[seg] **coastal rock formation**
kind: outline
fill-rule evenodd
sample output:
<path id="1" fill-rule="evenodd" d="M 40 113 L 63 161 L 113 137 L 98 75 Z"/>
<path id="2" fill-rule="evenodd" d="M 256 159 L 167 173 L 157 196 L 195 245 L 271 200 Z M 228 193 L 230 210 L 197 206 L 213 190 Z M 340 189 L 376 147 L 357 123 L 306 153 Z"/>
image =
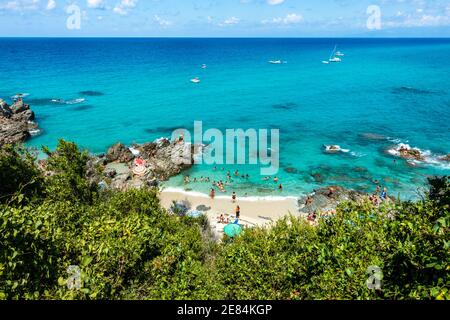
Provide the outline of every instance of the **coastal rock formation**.
<path id="1" fill-rule="evenodd" d="M 450 154 L 447 155 L 442 157 L 441 156 L 440 160 L 445 161 L 446 161 L 450 162 Z"/>
<path id="2" fill-rule="evenodd" d="M 107 160 L 110 162 L 118 161 L 121 162 L 129 162 L 133 160 L 134 156 L 131 151 L 122 144 L 121 143 L 117 143 L 110 148 L 109 149 L 106 155 Z"/>
<path id="3" fill-rule="evenodd" d="M 202 151 L 202 146 L 197 146 L 180 141 L 176 141 L 172 142 L 167 139 L 160 139 L 154 142 L 146 143 L 141 145 L 135 144 L 129 148 L 120 143 L 114 145 L 109 149 L 107 153 L 93 158 L 88 162 L 87 169 L 87 176 L 90 182 L 98 184 L 105 188 L 125 190 L 147 186 L 153 187 L 158 186 L 160 181 L 164 181 L 186 169 L 188 169 L 194 164 L 194 156 Z M 137 173 L 136 167 L 140 167 Z"/>
<path id="4" fill-rule="evenodd" d="M 398 145 L 389 147 L 386 152 L 389 154 L 400 157 L 406 160 L 426 161 L 425 156 L 420 149 L 416 148 L 413 148 L 406 144 L 400 144 Z"/>
<path id="5" fill-rule="evenodd" d="M 358 201 L 362 200 L 365 196 L 365 194 L 352 190 L 346 189 L 342 187 L 338 186 L 329 186 L 331 187 L 321 188 L 316 190 L 311 194 L 307 196 L 301 197 L 298 202 L 299 208 L 300 213 L 306 214 L 319 213 L 329 212 L 335 210 L 341 202 L 350 200 L 354 201 Z"/>
<path id="6" fill-rule="evenodd" d="M 30 131 L 35 130 L 38 126 L 32 122 L 35 119 L 35 115 L 28 105 L 21 100 L 16 101 L 11 107 L 4 100 L 0 99 L 0 145 L 8 143 L 19 143 L 24 141 L 31 136 Z"/>

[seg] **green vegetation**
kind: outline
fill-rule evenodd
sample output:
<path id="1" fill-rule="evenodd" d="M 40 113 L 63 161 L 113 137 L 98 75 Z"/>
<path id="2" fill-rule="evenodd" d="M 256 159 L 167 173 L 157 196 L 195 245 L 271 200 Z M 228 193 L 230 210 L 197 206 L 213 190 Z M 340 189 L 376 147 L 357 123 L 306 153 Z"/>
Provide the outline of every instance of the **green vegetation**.
<path id="1" fill-rule="evenodd" d="M 87 153 L 80 151 L 74 143 L 61 141 L 54 153 L 44 150 L 49 155 L 45 175 L 37 166 L 34 156 L 21 147 L 4 146 L 0 151 L 0 299 L 450 299 L 450 213 L 450 182 L 448 177 L 430 179 L 430 193 L 420 202 L 400 202 L 376 208 L 369 203 L 343 203 L 335 216 L 321 221 L 318 227 L 312 227 L 300 219 L 287 217 L 269 229 L 245 230 L 237 239 L 225 239 L 220 245 L 211 240 L 206 219 L 194 219 L 181 215 L 170 214 L 160 207 L 156 189 L 122 192 L 100 191 L 85 178 Z M 369 267 L 379 267 L 383 274 L 380 290 L 370 290 L 367 285 Z M 71 265 L 81 270 L 80 287 L 68 288 L 67 283 L 74 283 Z"/>

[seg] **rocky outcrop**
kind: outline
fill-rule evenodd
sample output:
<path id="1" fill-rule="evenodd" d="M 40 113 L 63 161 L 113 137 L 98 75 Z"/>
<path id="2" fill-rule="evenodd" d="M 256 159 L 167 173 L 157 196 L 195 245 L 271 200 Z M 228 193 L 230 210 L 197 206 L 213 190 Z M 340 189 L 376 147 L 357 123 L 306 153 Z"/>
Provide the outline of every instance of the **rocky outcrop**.
<path id="1" fill-rule="evenodd" d="M 120 143 L 118 143 L 109 148 L 109 149 L 106 155 L 106 158 L 108 162 L 113 162 L 117 161 L 122 162 L 129 162 L 133 160 L 134 159 L 134 155 L 132 153 L 129 148 L 125 147 L 126 146 Z"/>
<path id="2" fill-rule="evenodd" d="M 440 158 L 441 161 L 446 161 L 450 162 L 450 154 L 447 155 Z"/>
<path id="3" fill-rule="evenodd" d="M 307 214 L 320 213 L 330 212 L 336 209 L 339 204 L 345 201 L 361 201 L 366 195 L 362 193 L 352 190 L 346 189 L 342 187 L 338 186 L 332 186 L 324 188 L 316 190 L 311 194 L 300 198 L 298 202 L 299 208 L 300 213 L 307 215 Z"/>
<path id="4" fill-rule="evenodd" d="M 11 107 L 4 100 L 0 99 L 0 145 L 11 143 L 13 144 L 23 142 L 31 136 L 29 131 L 35 130 L 38 126 L 32 122 L 35 118 L 35 115 L 28 105 L 21 100 L 16 101 Z"/>
<path id="5" fill-rule="evenodd" d="M 141 188 L 147 186 L 153 187 L 158 186 L 160 181 L 164 181 L 191 167 L 194 162 L 194 157 L 197 153 L 202 152 L 202 147 L 189 144 L 179 141 L 172 142 L 167 139 L 160 139 L 156 141 L 139 145 L 135 144 L 129 148 L 120 143 L 113 145 L 106 154 L 93 157 L 88 163 L 87 176 L 90 182 L 99 184 L 104 188 L 109 188 L 121 190 L 126 190 L 134 188 Z M 135 160 L 145 163 L 146 169 L 143 174 L 138 175 L 133 172 L 136 167 Z"/>
<path id="6" fill-rule="evenodd" d="M 401 157 L 408 160 L 414 160 L 423 161 L 424 159 L 424 157 L 420 151 L 416 149 L 412 149 L 402 148 L 398 150 L 400 157 Z"/>

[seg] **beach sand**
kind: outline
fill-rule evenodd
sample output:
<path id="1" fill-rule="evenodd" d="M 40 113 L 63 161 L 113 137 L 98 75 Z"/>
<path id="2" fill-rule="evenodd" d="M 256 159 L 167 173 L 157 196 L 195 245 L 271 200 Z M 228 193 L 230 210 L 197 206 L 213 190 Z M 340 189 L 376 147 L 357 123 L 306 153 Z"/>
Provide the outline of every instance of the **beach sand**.
<path id="1" fill-rule="evenodd" d="M 299 215 L 297 201 L 296 197 L 274 197 L 260 198 L 256 197 L 242 198 L 238 197 L 237 201 L 233 203 L 230 196 L 218 196 L 213 200 L 207 195 L 196 192 L 187 192 L 172 188 L 168 188 L 161 191 L 160 195 L 161 205 L 168 210 L 172 206 L 172 201 L 188 201 L 192 209 L 196 209 L 198 206 L 203 205 L 211 209 L 206 212 L 208 218 L 214 231 L 220 236 L 223 232 L 223 228 L 225 225 L 217 223 L 217 217 L 223 214 L 230 218 L 230 222 L 234 222 L 234 214 L 237 204 L 241 209 L 241 216 L 240 223 L 248 227 L 259 226 L 267 226 L 281 218 L 290 214 L 297 216 Z"/>

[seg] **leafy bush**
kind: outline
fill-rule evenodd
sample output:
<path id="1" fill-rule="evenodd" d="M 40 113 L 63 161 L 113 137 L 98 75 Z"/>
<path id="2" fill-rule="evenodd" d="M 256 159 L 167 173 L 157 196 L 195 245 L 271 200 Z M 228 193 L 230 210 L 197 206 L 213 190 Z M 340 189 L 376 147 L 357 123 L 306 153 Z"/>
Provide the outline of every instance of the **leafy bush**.
<path id="1" fill-rule="evenodd" d="M 99 191 L 86 180 L 87 153 L 80 151 L 75 144 L 61 140 L 55 152 L 44 149 L 49 156 L 46 171 L 51 174 L 44 178 L 32 155 L 23 148 L 6 146 L 0 150 L 1 199 L 0 204 L 0 299 L 450 299 L 449 181 L 447 177 L 430 179 L 431 190 L 429 196 L 418 202 L 401 202 L 374 207 L 370 202 L 360 203 L 350 202 L 341 204 L 335 215 L 321 220 L 318 227 L 312 227 L 303 220 L 292 216 L 282 219 L 269 228 L 246 229 L 239 237 L 213 243 L 206 217 L 191 218 L 179 212 L 170 213 L 160 207 L 157 189 L 132 190 L 127 192 Z M 379 268 L 384 275 L 377 291 L 367 287 L 370 267 Z M 80 271 L 80 287 L 69 288 L 73 275 L 68 272 L 72 266 Z"/>
<path id="2" fill-rule="evenodd" d="M 29 199 L 38 196 L 42 193 L 42 181 L 43 179 L 41 171 L 36 167 L 35 163 L 36 157 L 28 150 L 19 146 L 7 145 L 3 145 L 0 150 L 0 203 L 4 203 L 12 200 Z"/>

